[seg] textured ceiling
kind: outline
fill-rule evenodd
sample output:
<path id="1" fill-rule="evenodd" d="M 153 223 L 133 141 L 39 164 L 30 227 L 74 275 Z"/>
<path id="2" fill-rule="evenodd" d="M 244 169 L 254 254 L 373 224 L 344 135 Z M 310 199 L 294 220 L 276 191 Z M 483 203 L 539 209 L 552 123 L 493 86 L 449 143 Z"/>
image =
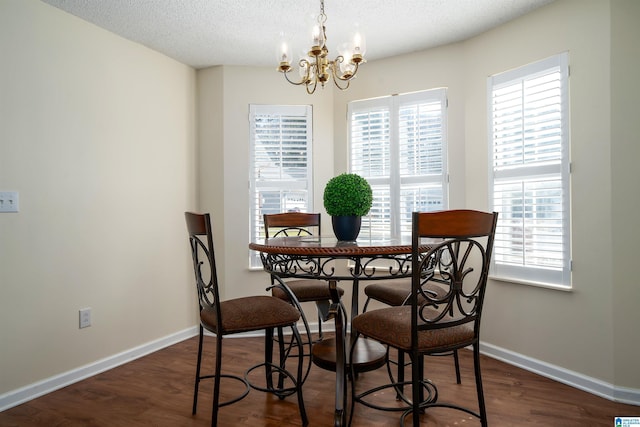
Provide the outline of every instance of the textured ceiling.
<path id="1" fill-rule="evenodd" d="M 320 10 L 320 0 L 41 0 L 128 39 L 137 42 L 186 64 L 199 68 L 218 65 L 276 66 L 276 48 L 284 35 L 293 47 L 292 52 L 299 52 L 310 47 L 310 30 Z M 326 25 L 329 50 L 333 56 L 339 43 L 348 41 L 356 26 L 365 34 L 367 48 L 366 59 L 373 60 L 433 47 L 467 39 L 549 3 L 554 0 L 325 0 Z"/>

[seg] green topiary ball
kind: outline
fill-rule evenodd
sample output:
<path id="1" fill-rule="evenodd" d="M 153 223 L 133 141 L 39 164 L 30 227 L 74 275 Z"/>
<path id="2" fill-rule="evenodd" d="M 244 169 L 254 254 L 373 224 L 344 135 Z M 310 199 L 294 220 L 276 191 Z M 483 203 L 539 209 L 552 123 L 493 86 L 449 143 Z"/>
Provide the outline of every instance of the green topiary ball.
<path id="1" fill-rule="evenodd" d="M 356 174 L 352 174 L 344 173 L 329 180 L 325 188 L 323 198 L 325 209 L 330 216 L 363 216 L 367 214 L 371 208 L 373 199 L 372 190 L 368 182 L 362 177 Z"/>

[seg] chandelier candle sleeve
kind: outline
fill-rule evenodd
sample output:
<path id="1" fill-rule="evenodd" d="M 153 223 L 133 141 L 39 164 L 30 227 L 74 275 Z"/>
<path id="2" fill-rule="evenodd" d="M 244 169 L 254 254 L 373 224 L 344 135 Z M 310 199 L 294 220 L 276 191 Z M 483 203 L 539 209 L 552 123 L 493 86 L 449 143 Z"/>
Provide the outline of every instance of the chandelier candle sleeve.
<path id="1" fill-rule="evenodd" d="M 287 43 L 283 41 L 281 44 L 278 54 L 278 58 L 280 63 L 281 68 L 283 64 L 287 64 L 290 62 L 290 58 L 291 56 L 289 47 Z"/>
<path id="2" fill-rule="evenodd" d="M 284 74 L 286 80 L 290 83 L 296 85 L 304 85 L 309 94 L 314 93 L 319 83 L 323 87 L 330 78 L 340 90 L 346 90 L 358 71 L 359 64 L 366 62 L 364 56 L 366 47 L 364 37 L 360 32 L 356 32 L 351 43 L 340 44 L 338 57 L 330 61 L 327 45 L 327 40 L 325 23 L 327 18 L 324 12 L 324 0 L 321 0 L 321 10 L 316 23 L 312 31 L 312 45 L 310 49 L 301 55 L 298 65 L 300 80 L 296 82 L 290 78 L 288 73 L 292 70 L 291 55 L 288 44 L 283 42 L 278 52 L 278 71 Z"/>

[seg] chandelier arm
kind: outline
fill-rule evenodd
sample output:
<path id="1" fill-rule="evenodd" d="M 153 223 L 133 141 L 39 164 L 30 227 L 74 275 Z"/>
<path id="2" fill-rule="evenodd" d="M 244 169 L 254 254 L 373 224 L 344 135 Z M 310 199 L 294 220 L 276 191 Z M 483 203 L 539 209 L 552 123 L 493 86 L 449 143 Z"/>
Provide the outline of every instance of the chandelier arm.
<path id="1" fill-rule="evenodd" d="M 348 89 L 350 84 L 350 79 L 340 79 L 335 76 L 335 73 L 332 80 L 337 88 L 343 91 Z M 345 82 L 345 84 L 344 86 L 340 86 L 339 81 Z"/>
<path id="2" fill-rule="evenodd" d="M 294 85 L 301 85 L 305 83 L 305 79 L 303 78 L 301 81 L 297 82 L 293 81 L 294 80 L 289 79 L 288 74 L 289 74 L 288 72 L 284 72 L 285 79 L 290 83 Z"/>
<path id="3" fill-rule="evenodd" d="M 351 79 L 355 76 L 355 71 L 350 77 L 346 78 L 338 74 L 338 67 L 337 63 L 342 62 L 343 58 L 340 56 L 334 61 L 330 62 L 332 80 L 333 80 L 335 86 L 342 91 L 349 89 Z M 344 82 L 345 84 L 341 86 L 340 82 Z"/>
<path id="4" fill-rule="evenodd" d="M 306 84 L 308 87 L 309 76 L 309 72 L 313 64 L 309 63 L 306 59 L 301 59 L 297 65 L 301 68 L 307 69 L 304 77 L 298 82 L 293 81 L 287 76 L 290 71 L 282 71 L 285 76 L 286 80 L 290 83 L 295 85 L 299 85 Z"/>
<path id="5" fill-rule="evenodd" d="M 313 94 L 315 91 L 317 87 L 318 81 L 317 76 L 314 80 L 313 78 L 313 85 L 310 84 L 308 80 L 306 86 L 306 89 L 307 93 L 309 94 Z M 310 88 L 311 86 L 311 90 Z"/>

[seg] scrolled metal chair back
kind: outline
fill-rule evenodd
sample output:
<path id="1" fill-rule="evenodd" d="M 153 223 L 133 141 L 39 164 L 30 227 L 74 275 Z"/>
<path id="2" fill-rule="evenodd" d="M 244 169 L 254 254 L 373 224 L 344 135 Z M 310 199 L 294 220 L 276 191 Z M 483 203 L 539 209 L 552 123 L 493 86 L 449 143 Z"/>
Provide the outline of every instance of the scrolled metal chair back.
<path id="1" fill-rule="evenodd" d="M 287 227 L 285 228 L 278 229 L 276 233 L 274 233 L 272 237 L 280 237 L 301 236 L 309 236 L 313 234 L 310 230 L 300 227 Z"/>
<path id="2" fill-rule="evenodd" d="M 321 214 L 315 213 L 286 212 L 288 213 L 266 214 L 263 217 L 265 228 L 265 238 L 300 236 L 320 235 L 321 231 Z M 274 234 L 269 233 L 276 230 Z"/>
<path id="3" fill-rule="evenodd" d="M 422 213 L 413 213 L 413 273 L 411 302 L 413 309 L 412 327 L 416 332 L 421 330 L 444 328 L 473 323 L 476 339 L 478 333 L 497 218 L 497 214 L 468 210 L 449 211 Z M 421 252 L 419 244 L 423 238 L 442 239 L 439 243 L 434 243 L 427 252 Z M 427 282 L 432 282 L 443 288 L 444 292 L 437 294 L 424 291 Z"/>
<path id="4" fill-rule="evenodd" d="M 199 304 L 200 309 L 215 307 L 219 307 L 220 302 L 216 270 L 211 223 L 209 214 L 198 214 L 186 212 L 185 215 L 188 231 L 191 250 Z"/>

